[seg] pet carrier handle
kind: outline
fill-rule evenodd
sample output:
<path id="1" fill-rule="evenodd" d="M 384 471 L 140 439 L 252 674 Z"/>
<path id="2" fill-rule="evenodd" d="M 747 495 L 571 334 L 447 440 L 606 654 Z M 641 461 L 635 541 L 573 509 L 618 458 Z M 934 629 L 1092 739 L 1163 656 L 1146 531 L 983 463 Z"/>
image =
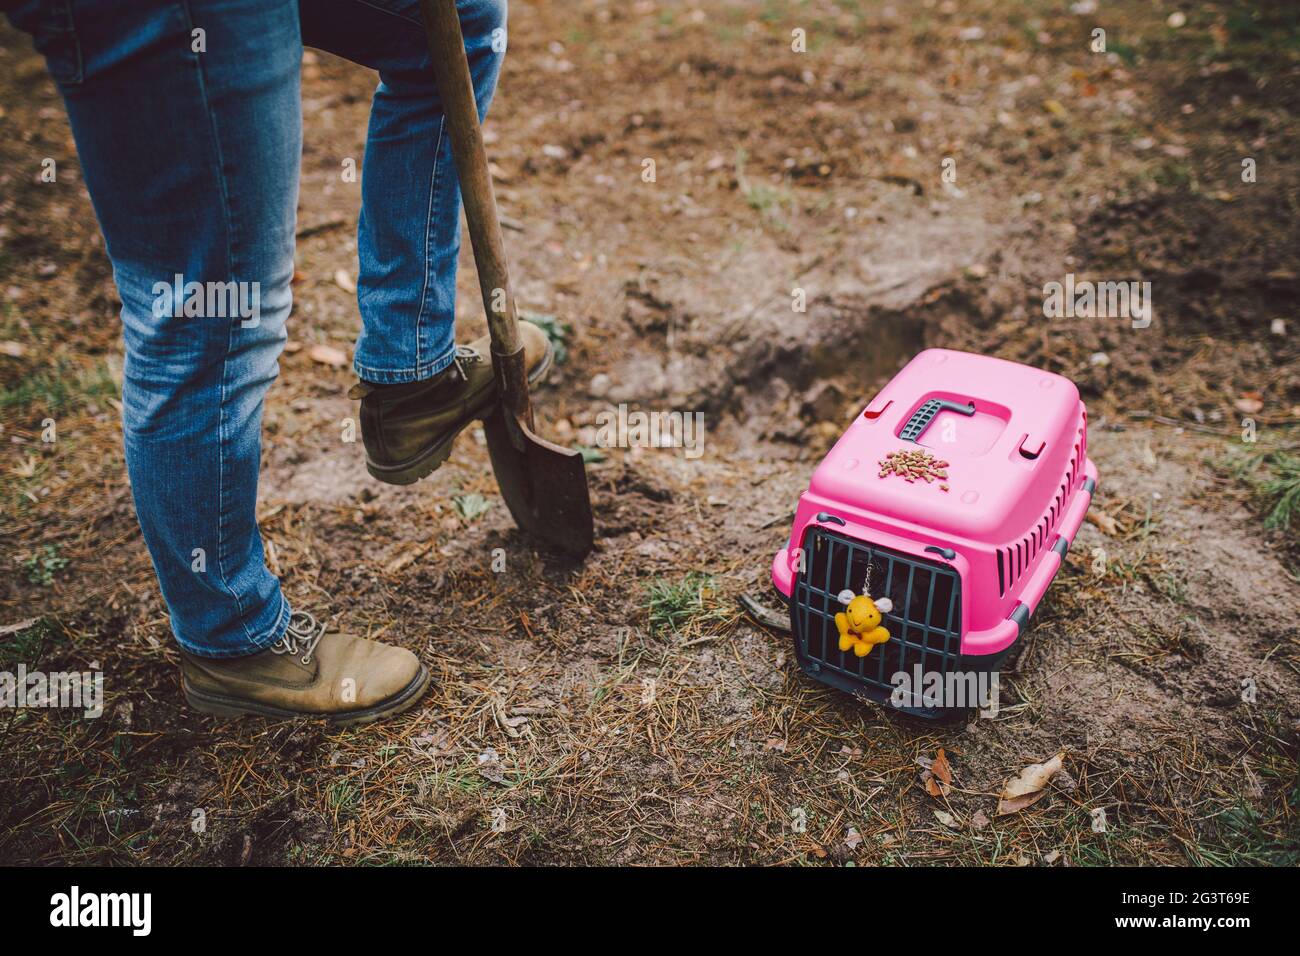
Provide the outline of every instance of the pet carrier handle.
<path id="1" fill-rule="evenodd" d="M 950 410 L 968 416 L 975 415 L 975 404 L 971 402 L 965 405 L 947 400 L 931 399 L 923 403 L 912 415 L 899 433 L 899 439 L 916 442 L 938 413 L 942 410 Z"/>

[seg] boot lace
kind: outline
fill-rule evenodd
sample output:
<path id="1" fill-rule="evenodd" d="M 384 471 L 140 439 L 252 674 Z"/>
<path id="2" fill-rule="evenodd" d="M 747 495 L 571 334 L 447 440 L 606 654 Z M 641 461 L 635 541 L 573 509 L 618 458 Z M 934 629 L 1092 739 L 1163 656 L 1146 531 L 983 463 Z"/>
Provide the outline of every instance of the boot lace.
<path id="1" fill-rule="evenodd" d="M 455 351 L 455 355 L 453 360 L 456 368 L 463 380 L 468 381 L 468 376 L 465 366 L 475 364 L 482 361 L 482 355 L 470 347 L 462 345 L 457 345 Z"/>
<path id="2" fill-rule="evenodd" d="M 310 664 L 315 650 L 326 630 L 326 624 L 317 622 L 310 613 L 303 611 L 293 611 L 288 626 L 282 638 L 269 648 L 276 654 L 301 654 L 300 660 L 303 665 Z"/>

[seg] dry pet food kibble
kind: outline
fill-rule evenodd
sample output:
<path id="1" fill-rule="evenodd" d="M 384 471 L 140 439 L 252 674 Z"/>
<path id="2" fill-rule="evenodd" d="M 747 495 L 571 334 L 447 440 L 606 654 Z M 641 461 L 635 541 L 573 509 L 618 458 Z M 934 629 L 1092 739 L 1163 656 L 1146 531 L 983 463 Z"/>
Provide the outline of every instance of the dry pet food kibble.
<path id="1" fill-rule="evenodd" d="M 890 451 L 879 463 L 879 477 L 884 478 L 891 474 L 899 475 L 909 482 L 914 482 L 919 478 L 929 483 L 937 479 L 947 479 L 948 462 L 939 460 L 923 449 Z M 949 487 L 946 482 L 940 485 L 941 490 L 948 491 Z"/>

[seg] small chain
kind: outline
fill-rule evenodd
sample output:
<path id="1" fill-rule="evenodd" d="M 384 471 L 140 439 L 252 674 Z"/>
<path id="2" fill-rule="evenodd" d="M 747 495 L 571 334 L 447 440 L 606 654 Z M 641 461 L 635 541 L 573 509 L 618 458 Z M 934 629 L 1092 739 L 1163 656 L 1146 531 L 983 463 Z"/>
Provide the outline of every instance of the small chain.
<path id="1" fill-rule="evenodd" d="M 869 555 L 865 573 L 864 584 L 862 593 L 867 596 L 871 596 L 871 579 L 874 568 L 873 554 L 869 551 Z"/>

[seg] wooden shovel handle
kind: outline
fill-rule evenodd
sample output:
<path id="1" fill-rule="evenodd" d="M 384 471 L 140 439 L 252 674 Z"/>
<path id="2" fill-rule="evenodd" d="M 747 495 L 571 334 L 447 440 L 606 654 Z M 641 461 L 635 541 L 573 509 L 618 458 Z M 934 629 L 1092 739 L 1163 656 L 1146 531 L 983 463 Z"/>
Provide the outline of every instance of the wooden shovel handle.
<path id="1" fill-rule="evenodd" d="M 533 427 L 524 359 L 493 187 L 480 128 L 471 75 L 455 0 L 421 0 L 420 4 L 441 103 L 451 141 L 481 291 L 489 327 L 495 369 L 502 402 L 509 411 Z"/>

